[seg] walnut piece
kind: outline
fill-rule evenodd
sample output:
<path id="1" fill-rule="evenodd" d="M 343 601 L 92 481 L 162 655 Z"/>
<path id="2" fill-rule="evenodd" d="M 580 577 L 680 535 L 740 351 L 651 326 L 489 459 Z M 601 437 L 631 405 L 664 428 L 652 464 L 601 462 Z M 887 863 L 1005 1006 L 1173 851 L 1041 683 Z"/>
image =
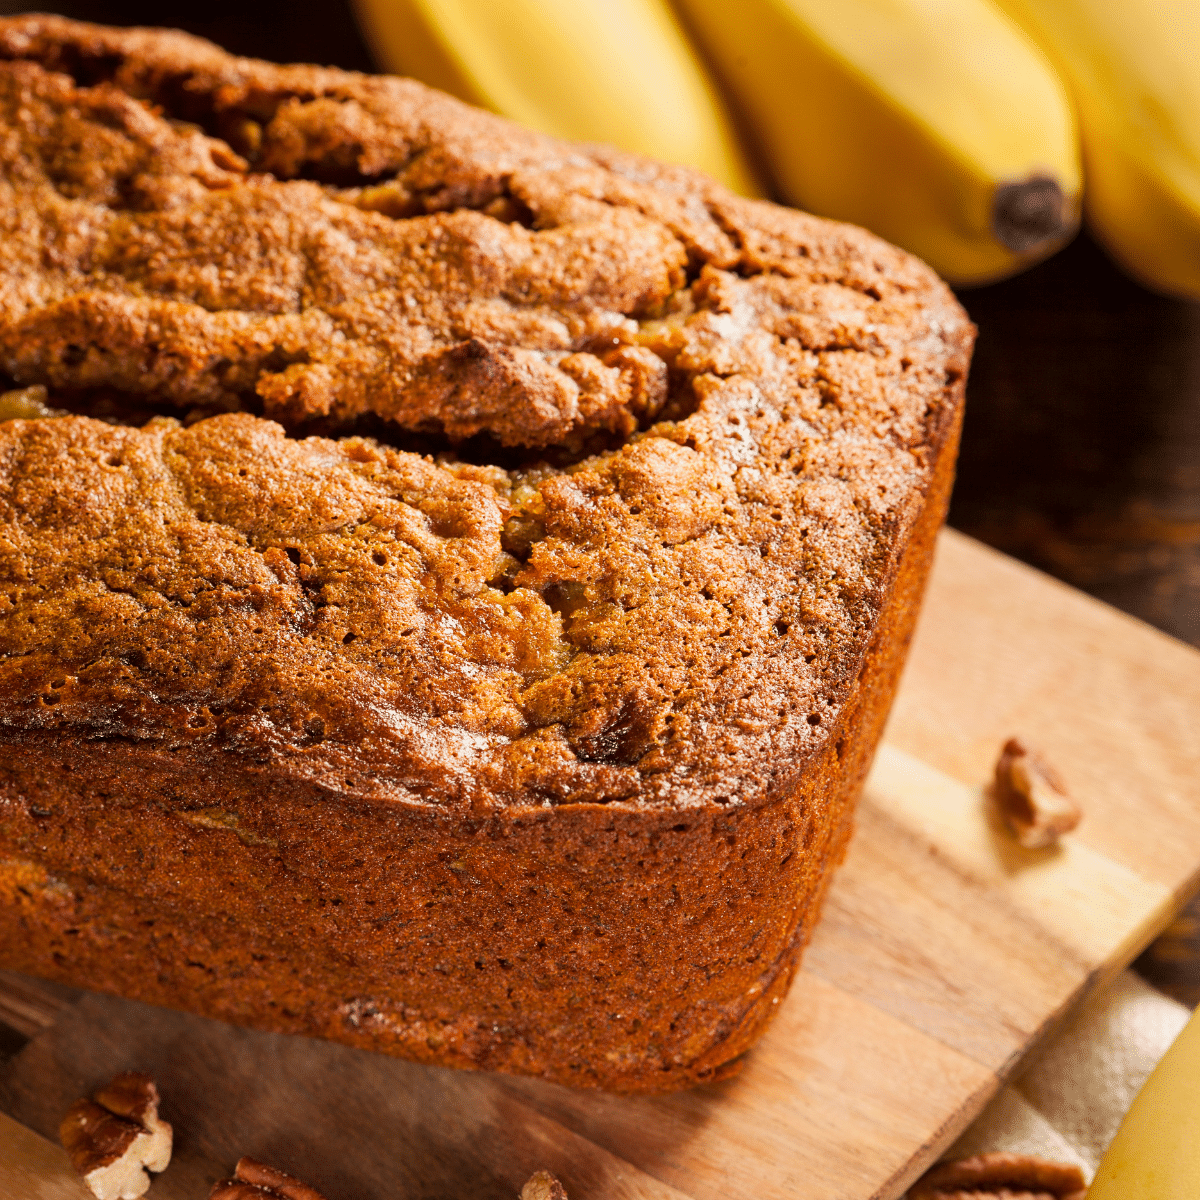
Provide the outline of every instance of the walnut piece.
<path id="1" fill-rule="evenodd" d="M 172 1127 L 158 1117 L 159 1092 L 150 1076 L 132 1072 L 119 1075 L 90 1099 L 81 1099 L 71 1106 L 60 1125 L 60 1138 L 75 1169 L 98 1200 L 132 1200 L 145 1194 L 151 1183 L 149 1172 L 161 1172 L 169 1165 L 172 1149 Z"/>
<path id="2" fill-rule="evenodd" d="M 1005 1200 L 1084 1200 L 1085 1184 L 1082 1172 L 1077 1165 L 1059 1163 L 1029 1155 L 1001 1152 L 982 1154 L 954 1162 L 939 1164 L 919 1180 L 908 1193 L 908 1200 L 987 1200 L 997 1198 Z"/>
<path id="3" fill-rule="evenodd" d="M 314 1189 L 285 1173 L 247 1157 L 242 1157 L 236 1165 L 233 1178 L 217 1182 L 209 1193 L 209 1200 L 324 1200 L 323 1196 Z"/>
<path id="4" fill-rule="evenodd" d="M 47 388 L 41 384 L 24 388 L 0 392 L 0 421 L 16 419 L 32 419 L 66 415 L 63 410 L 52 408 L 47 405 Z"/>
<path id="5" fill-rule="evenodd" d="M 543 1170 L 539 1170 L 532 1175 L 522 1188 L 520 1200 L 567 1200 L 567 1194 L 561 1182 L 550 1172 Z"/>
<path id="6" fill-rule="evenodd" d="M 1005 744 L 995 767 L 995 798 L 1000 814 L 1020 844 L 1027 848 L 1042 848 L 1054 844 L 1062 834 L 1076 828 L 1082 816 L 1082 809 L 1069 794 L 1060 776 L 1042 755 L 1017 738 L 1011 738 Z"/>

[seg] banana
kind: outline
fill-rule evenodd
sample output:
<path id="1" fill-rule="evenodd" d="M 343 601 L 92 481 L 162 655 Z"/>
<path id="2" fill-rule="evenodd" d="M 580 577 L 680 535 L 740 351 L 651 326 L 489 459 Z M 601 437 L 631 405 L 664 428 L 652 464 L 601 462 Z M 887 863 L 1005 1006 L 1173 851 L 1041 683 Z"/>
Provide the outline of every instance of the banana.
<path id="1" fill-rule="evenodd" d="M 999 0 L 1054 61 L 1071 88 L 1078 110 L 1085 168 L 1085 217 L 1098 238 L 1130 273 L 1155 289 L 1200 300 L 1200 6 L 1192 0 L 1155 0 L 1150 4 L 1116 0 Z"/>
<path id="2" fill-rule="evenodd" d="M 862 225 L 924 258 L 950 281 L 967 285 L 1004 277 L 1053 252 L 1073 235 L 1078 223 L 1081 172 L 1074 116 L 1064 86 L 1043 54 L 1016 25 L 985 0 L 678 0 L 679 9 L 752 129 L 787 201 L 811 211 Z"/>
<path id="3" fill-rule="evenodd" d="M 1200 1013 L 1194 1015 L 1140 1090 L 1099 1165 L 1093 1182 L 1086 1194 L 1087 1200 L 1193 1200 L 1200 1195 Z"/>
<path id="4" fill-rule="evenodd" d="M 581 141 L 605 142 L 664 161 L 695 165 L 742 194 L 761 195 L 761 188 L 737 140 L 720 96 L 701 66 L 665 0 L 355 0 L 359 20 L 382 65 L 547 133 Z"/>

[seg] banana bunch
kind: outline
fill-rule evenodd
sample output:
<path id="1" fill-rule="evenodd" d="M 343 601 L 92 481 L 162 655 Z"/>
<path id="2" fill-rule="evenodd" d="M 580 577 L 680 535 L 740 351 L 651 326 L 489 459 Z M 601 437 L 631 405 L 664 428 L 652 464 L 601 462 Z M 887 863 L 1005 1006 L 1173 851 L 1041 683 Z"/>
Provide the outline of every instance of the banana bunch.
<path id="1" fill-rule="evenodd" d="M 1082 136 L 1086 181 L 1084 205 L 1089 225 L 1117 261 L 1150 288 L 1200 300 L 1200 5 L 1193 0 L 997 0 L 1045 51 L 1071 88 Z"/>
<path id="2" fill-rule="evenodd" d="M 665 0 L 356 0 L 360 22 L 382 65 L 546 133 L 574 140 L 604 142 L 665 161 L 696 165 L 735 191 L 760 196 L 761 187 L 736 138 L 726 109 Z"/>
<path id="3" fill-rule="evenodd" d="M 1200 1195 L 1200 1014 L 1194 1015 L 1139 1092 L 1102 1160 L 1087 1195 L 1087 1200 L 1193 1200 Z"/>
<path id="4" fill-rule="evenodd" d="M 1075 234 L 1082 205 L 1098 234 L 1121 262 L 1151 286 L 1200 298 L 1200 5 L 1193 0 L 746 0 L 605 0 L 356 0 L 360 20 L 383 65 L 545 131 L 699 166 L 738 192 L 760 194 L 751 156 L 743 152 L 727 109 L 704 69 L 708 63 L 781 198 L 815 213 L 863 225 L 919 255 L 954 284 L 977 284 L 1006 276 L 1049 255 Z"/>
<path id="5" fill-rule="evenodd" d="M 738 0 L 681 0 L 681 8 L 754 129 L 786 199 L 817 214 L 858 223 L 914 252 L 955 283 L 977 283 L 1011 273 L 1057 249 L 1076 232 L 1081 181 L 1076 130 L 1065 90 L 1041 52 L 988 0 Z"/>

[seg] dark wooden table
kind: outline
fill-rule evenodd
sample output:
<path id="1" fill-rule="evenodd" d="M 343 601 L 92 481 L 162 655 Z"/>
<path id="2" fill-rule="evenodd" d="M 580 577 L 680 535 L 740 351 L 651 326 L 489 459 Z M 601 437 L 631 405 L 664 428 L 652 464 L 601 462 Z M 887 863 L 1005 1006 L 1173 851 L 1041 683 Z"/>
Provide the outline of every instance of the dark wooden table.
<path id="1" fill-rule="evenodd" d="M 1155 296 L 1124 276 L 1085 233 L 1053 259 L 1009 281 L 960 293 L 980 332 L 969 388 L 968 414 L 951 517 L 952 525 L 1200 647 L 1200 304 Z M 0 2 L 0 14 L 51 9 L 69 16 L 117 24 L 170 24 L 210 38 L 237 53 L 285 61 L 314 61 L 369 71 L 372 62 L 347 5 L 339 0 L 206 1 L 163 6 L 142 0 L 83 0 L 35 5 Z M 1149 980 L 1194 1007 L 1200 1002 L 1200 908 L 1198 901 L 1139 960 L 1138 967 Z M 0 1052 L 6 1035 L 0 1019 Z"/>
<path id="2" fill-rule="evenodd" d="M 970 383 L 967 424 L 951 521 L 960 528 L 1194 644 L 1200 645 L 1200 304 L 1153 295 L 1121 274 L 1086 234 L 1054 258 L 1015 279 L 960 294 L 980 330 Z"/>

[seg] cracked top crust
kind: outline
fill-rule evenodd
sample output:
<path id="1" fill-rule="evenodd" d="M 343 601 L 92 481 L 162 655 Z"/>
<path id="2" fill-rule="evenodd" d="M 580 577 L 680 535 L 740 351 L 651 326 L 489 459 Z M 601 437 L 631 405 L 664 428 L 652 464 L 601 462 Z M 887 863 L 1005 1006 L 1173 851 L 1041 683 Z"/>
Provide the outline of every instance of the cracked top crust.
<path id="1" fill-rule="evenodd" d="M 660 804 L 747 803 L 768 794 L 822 744 L 849 691 L 961 395 L 972 329 L 948 291 L 922 264 L 861 231 L 732 195 L 699 173 L 536 135 L 406 80 L 238 59 L 187 35 L 28 17 L 0 20 L 0 366 L 17 385 L 48 385 L 50 403 L 98 413 L 114 394 L 166 414 L 139 428 L 82 416 L 0 422 L 0 735 L 16 740 L 46 731 L 197 747 L 344 790 L 457 808 L 592 801 Z M 416 435 L 443 452 L 423 455 L 395 447 Z"/>

